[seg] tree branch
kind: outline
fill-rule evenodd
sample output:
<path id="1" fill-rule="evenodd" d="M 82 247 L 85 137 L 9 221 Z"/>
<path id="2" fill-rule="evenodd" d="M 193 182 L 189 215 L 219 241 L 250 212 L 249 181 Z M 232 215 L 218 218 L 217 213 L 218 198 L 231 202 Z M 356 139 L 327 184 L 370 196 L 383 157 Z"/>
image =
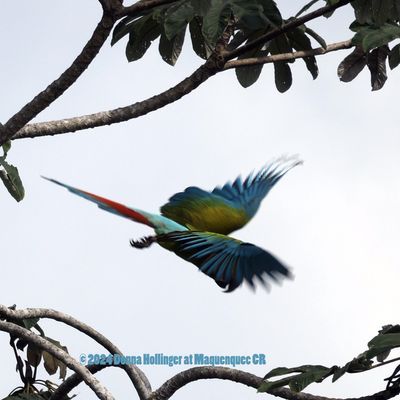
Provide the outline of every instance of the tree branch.
<path id="1" fill-rule="evenodd" d="M 123 353 L 109 340 L 104 336 L 88 325 L 66 314 L 50 309 L 39 309 L 13 310 L 3 305 L 0 305 L 0 317 L 4 317 L 13 320 L 19 320 L 33 318 L 46 318 L 56 320 L 72 327 L 78 330 L 91 338 L 108 350 L 110 354 L 116 354 L 123 355 Z M 151 391 L 150 383 L 145 375 L 136 365 L 125 364 L 121 366 L 126 372 L 133 384 L 141 399 L 146 399 Z"/>
<path id="2" fill-rule="evenodd" d="M 319 17 L 329 12 L 331 12 L 350 3 L 353 0 L 339 0 L 338 2 L 332 5 L 328 5 L 320 8 L 301 17 L 293 19 L 279 27 L 277 27 L 271 31 L 244 45 L 224 54 L 225 60 L 231 60 L 245 53 L 261 44 L 265 43 L 279 36 L 284 33 L 304 24 L 309 21 Z"/>
<path id="3" fill-rule="evenodd" d="M 263 381 L 261 377 L 240 370 L 223 367 L 202 366 L 188 369 L 177 374 L 167 381 L 151 394 L 151 400 L 167 400 L 178 390 L 189 383 L 199 380 L 206 379 L 217 379 L 228 380 L 258 389 Z M 286 388 L 279 388 L 268 391 L 268 393 L 287 400 L 340 400 L 326 397 L 313 395 L 306 393 L 298 393 Z M 342 399 L 345 400 L 388 400 L 394 397 L 400 393 L 400 387 L 386 389 L 372 395 L 356 398 Z"/>
<path id="4" fill-rule="evenodd" d="M 0 132 L 0 146 L 10 139 L 24 126 L 59 97 L 79 78 L 96 56 L 110 33 L 115 21 L 114 17 L 108 13 L 104 13 L 99 23 L 93 33 L 90 39 L 84 47 L 82 51 L 69 67 L 61 74 L 59 78 L 52 82 L 46 89 L 41 92 L 32 100 L 28 103 L 18 112 L 5 123 Z"/>
<path id="5" fill-rule="evenodd" d="M 280 61 L 288 61 L 306 57 L 311 56 L 316 56 L 325 54 L 334 51 L 350 48 L 354 46 L 351 40 L 334 43 L 329 45 L 325 48 L 321 47 L 313 49 L 288 53 L 284 53 L 275 55 L 260 57 L 228 61 L 225 65 L 224 70 L 243 67 L 269 63 Z"/>
<path id="6" fill-rule="evenodd" d="M 65 381 L 61 383 L 58 387 L 53 393 L 49 400 L 62 400 L 75 388 L 83 381 L 82 375 L 75 373 L 68 377 Z M 100 371 L 104 369 L 114 365 L 91 365 L 87 367 L 91 374 L 95 374 Z M 119 367 L 123 367 L 120 364 Z"/>
<path id="7" fill-rule="evenodd" d="M 350 40 L 336 43 L 327 46 L 327 49 L 322 48 L 318 48 L 306 51 L 301 51 L 270 56 L 228 61 L 222 69 L 206 63 L 199 68 L 190 76 L 166 91 L 143 101 L 124 107 L 102 112 L 60 120 L 29 124 L 20 130 L 12 139 L 31 138 L 61 134 L 122 122 L 139 117 L 156 110 L 176 101 L 189 93 L 215 74 L 222 71 L 234 68 L 246 66 L 300 58 L 312 55 L 319 55 L 338 50 L 352 47 Z"/>
<path id="8" fill-rule="evenodd" d="M 26 329 L 12 323 L 4 321 L 0 321 L 0 331 L 4 331 L 23 339 L 30 343 L 34 344 L 39 348 L 51 354 L 58 360 L 64 363 L 69 368 L 80 374 L 85 382 L 95 393 L 100 400 L 114 400 L 114 398 L 107 388 L 102 385 L 89 371 L 88 369 L 81 365 L 72 357 L 66 352 L 40 336 Z"/>
<path id="9" fill-rule="evenodd" d="M 131 105 L 111 110 L 82 116 L 59 120 L 39 123 L 35 123 L 27 125 L 14 135 L 11 139 L 32 138 L 43 136 L 49 136 L 82 130 L 121 122 L 142 116 L 165 106 L 178 100 L 195 89 L 209 78 L 218 72 L 219 68 L 213 63 L 207 61 L 188 77 L 173 87 L 157 95 L 143 101 L 135 103 Z"/>

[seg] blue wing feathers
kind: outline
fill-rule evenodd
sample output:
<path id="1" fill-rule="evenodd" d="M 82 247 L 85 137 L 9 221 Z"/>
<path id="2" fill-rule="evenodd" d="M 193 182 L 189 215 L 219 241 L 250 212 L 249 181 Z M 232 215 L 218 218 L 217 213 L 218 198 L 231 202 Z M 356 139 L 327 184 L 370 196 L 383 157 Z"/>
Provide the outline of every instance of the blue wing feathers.
<path id="1" fill-rule="evenodd" d="M 290 276 L 289 270 L 278 260 L 268 252 L 258 247 L 248 243 L 245 243 L 224 235 L 207 232 L 184 231 L 180 232 L 174 232 L 156 237 L 159 243 L 168 243 L 168 247 L 180 257 L 196 265 L 201 271 L 215 280 L 217 284 L 225 289 L 229 292 L 234 290 L 245 281 L 254 288 L 254 278 L 257 277 L 263 285 L 267 285 L 263 278 L 266 275 L 277 281 L 277 275 L 286 276 Z"/>

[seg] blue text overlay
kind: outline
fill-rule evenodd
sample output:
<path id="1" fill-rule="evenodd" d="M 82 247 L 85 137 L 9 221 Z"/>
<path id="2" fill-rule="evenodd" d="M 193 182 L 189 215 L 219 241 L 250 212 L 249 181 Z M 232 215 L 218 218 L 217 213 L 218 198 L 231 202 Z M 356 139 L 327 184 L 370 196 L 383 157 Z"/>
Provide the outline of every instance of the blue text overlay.
<path id="1" fill-rule="evenodd" d="M 158 353 L 152 354 L 148 353 L 144 353 L 140 355 L 98 354 L 80 354 L 79 360 L 82 365 L 125 365 L 123 364 L 138 365 L 167 366 L 172 367 L 177 365 L 218 366 L 230 366 L 232 367 L 246 365 L 266 365 L 266 355 L 261 353 L 257 353 L 250 355 L 208 355 L 201 353 L 196 353 L 184 355 L 166 355 L 162 353 Z"/>

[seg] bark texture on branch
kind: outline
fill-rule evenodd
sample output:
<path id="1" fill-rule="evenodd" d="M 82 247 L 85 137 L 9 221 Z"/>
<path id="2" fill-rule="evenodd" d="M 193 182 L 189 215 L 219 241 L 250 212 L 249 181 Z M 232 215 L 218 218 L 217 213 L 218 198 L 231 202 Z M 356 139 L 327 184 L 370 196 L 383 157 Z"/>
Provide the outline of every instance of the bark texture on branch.
<path id="1" fill-rule="evenodd" d="M 80 375 L 85 382 L 95 393 L 100 400 L 114 400 L 114 398 L 107 388 L 100 383 L 89 371 L 86 367 L 83 366 L 67 353 L 47 340 L 36 334 L 26 329 L 12 323 L 0 320 L 0 330 L 26 340 L 29 343 L 33 343 L 39 348 L 51 354 L 58 360 L 64 363 L 68 367 Z"/>
<path id="2" fill-rule="evenodd" d="M 71 132 L 122 122 L 145 115 L 148 113 L 159 109 L 178 100 L 195 89 L 218 71 L 214 64 L 205 63 L 192 74 L 175 86 L 162 93 L 140 102 L 135 103 L 131 105 L 107 111 L 76 117 L 54 121 L 30 124 L 26 126 L 13 136 L 13 139 L 28 138 L 61 134 Z"/>
<path id="3" fill-rule="evenodd" d="M 334 43 L 329 45 L 325 48 L 321 47 L 313 49 L 293 52 L 261 57 L 248 58 L 244 59 L 229 61 L 225 64 L 224 70 L 249 66 L 271 63 L 281 61 L 288 61 L 311 56 L 316 56 L 323 55 L 330 52 L 350 48 L 354 46 L 351 40 Z"/>
<path id="4" fill-rule="evenodd" d="M 76 329 L 90 337 L 106 349 L 111 354 L 116 354 L 123 355 L 120 349 L 116 346 L 107 338 L 90 326 L 82 322 L 67 314 L 51 309 L 33 308 L 22 310 L 14 310 L 0 304 L 0 316 L 8 319 L 9 320 L 18 320 L 34 318 L 46 318 L 55 320 L 63 323 Z M 145 399 L 151 391 L 150 383 L 145 375 L 136 365 L 125 364 L 120 367 L 125 370 L 137 391 L 140 398 Z"/>

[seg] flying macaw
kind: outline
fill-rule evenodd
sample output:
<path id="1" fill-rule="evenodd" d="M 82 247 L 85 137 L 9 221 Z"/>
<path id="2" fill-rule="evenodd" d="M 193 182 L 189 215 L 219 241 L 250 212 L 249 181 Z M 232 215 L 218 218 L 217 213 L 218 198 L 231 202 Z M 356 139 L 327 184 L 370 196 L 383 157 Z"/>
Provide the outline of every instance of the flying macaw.
<path id="1" fill-rule="evenodd" d="M 44 178 L 67 189 L 73 193 L 97 204 L 101 209 L 146 225 L 154 229 L 155 235 L 145 237 L 137 241 L 130 240 L 131 247 L 142 249 L 148 247 L 154 242 L 197 266 L 202 272 L 214 279 L 217 284 L 227 292 L 233 291 L 245 281 L 254 289 L 253 279 L 257 277 L 264 286 L 268 286 L 264 279 L 265 274 L 277 282 L 279 274 L 289 278 L 291 274 L 288 268 L 270 253 L 252 244 L 243 242 L 227 235 L 247 224 L 255 215 L 263 199 L 274 185 L 292 168 L 303 162 L 295 158 L 281 158 L 268 164 L 256 174 L 250 174 L 243 182 L 240 176 L 232 183 L 228 182 L 222 187 L 216 187 L 211 192 L 192 186 L 172 196 L 166 204 L 161 207 L 161 215 L 149 213 L 136 208 L 129 207 L 97 195 L 73 187 L 50 178 Z"/>

